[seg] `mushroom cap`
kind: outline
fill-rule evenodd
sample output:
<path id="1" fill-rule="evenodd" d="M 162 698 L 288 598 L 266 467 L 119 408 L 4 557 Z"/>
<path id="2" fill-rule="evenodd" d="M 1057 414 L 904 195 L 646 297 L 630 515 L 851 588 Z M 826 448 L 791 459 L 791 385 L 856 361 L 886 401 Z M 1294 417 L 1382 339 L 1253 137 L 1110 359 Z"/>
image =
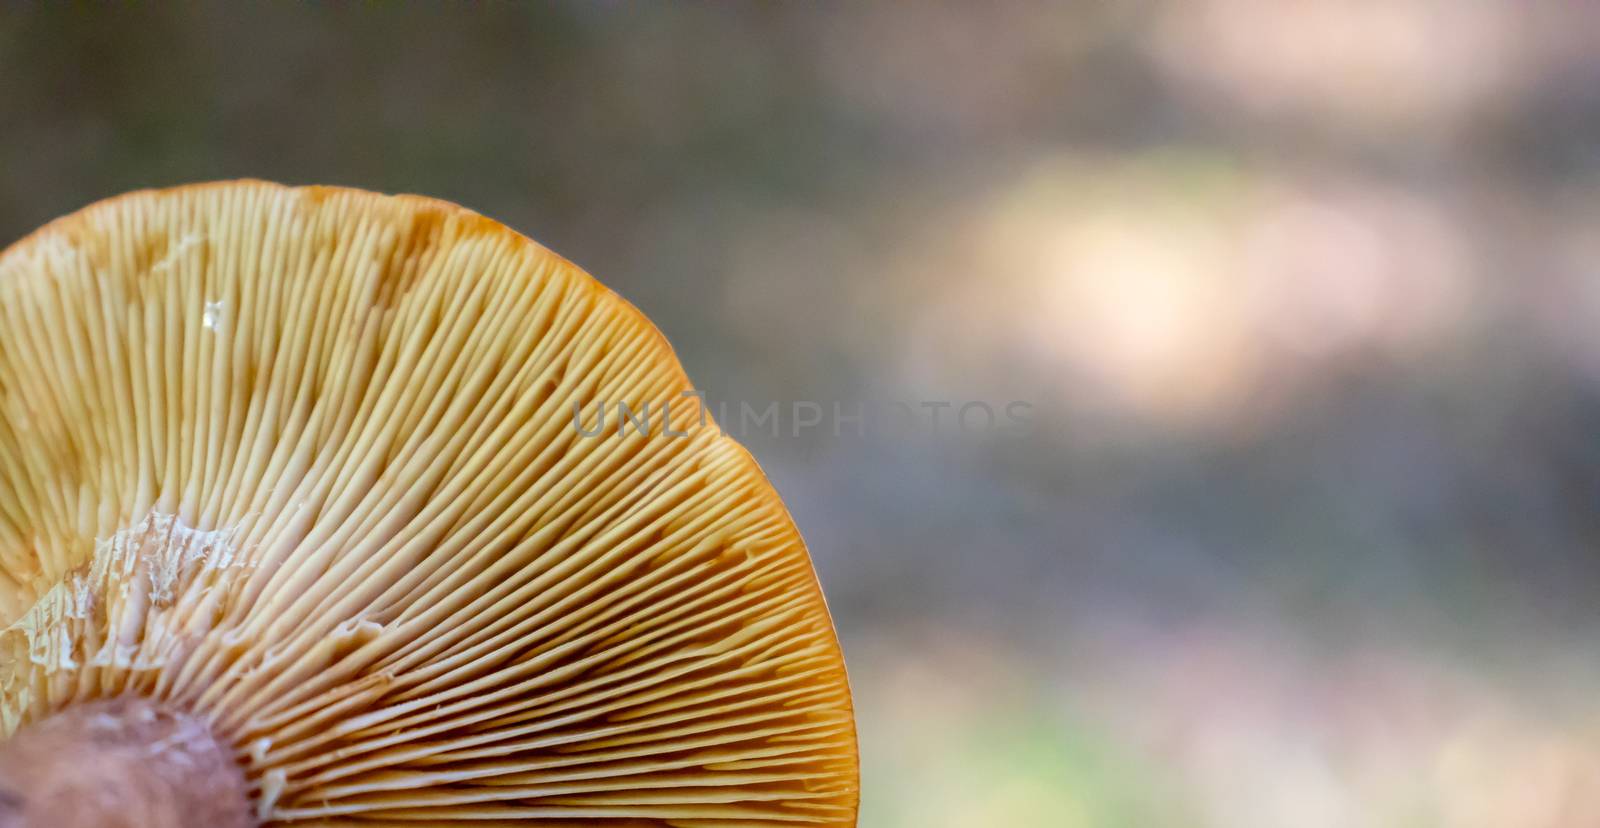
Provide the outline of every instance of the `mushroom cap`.
<path id="1" fill-rule="evenodd" d="M 858 770 L 851 702 L 841 653 L 801 536 L 752 457 L 705 415 L 668 343 L 639 312 L 570 263 L 501 224 L 442 200 L 243 181 L 128 193 L 55 221 L 0 254 L 0 720 L 6 734 L 74 703 L 134 694 L 199 717 L 238 752 L 261 820 L 320 824 L 504 824 L 668 826 L 855 825 Z M 649 411 L 648 434 L 615 413 Z"/>

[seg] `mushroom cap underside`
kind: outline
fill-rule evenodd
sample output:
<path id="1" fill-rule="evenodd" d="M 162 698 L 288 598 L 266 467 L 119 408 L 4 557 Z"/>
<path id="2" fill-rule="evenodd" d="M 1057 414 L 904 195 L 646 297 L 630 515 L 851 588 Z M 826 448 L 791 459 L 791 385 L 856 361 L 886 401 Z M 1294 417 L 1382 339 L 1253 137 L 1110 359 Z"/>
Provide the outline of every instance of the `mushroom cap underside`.
<path id="1" fill-rule="evenodd" d="M 336 188 L 291 188 L 247 180 L 128 194 L 55 221 L 0 254 L 0 708 L 7 733 L 71 704 L 133 693 L 203 718 L 238 754 L 261 820 L 324 824 L 515 824 L 649 826 L 855 825 L 858 772 L 850 697 L 839 647 L 803 543 L 785 508 L 749 454 L 705 416 L 667 342 L 640 313 L 573 265 L 498 223 L 446 202 Z M 618 420 L 617 404 L 648 417 Z"/>

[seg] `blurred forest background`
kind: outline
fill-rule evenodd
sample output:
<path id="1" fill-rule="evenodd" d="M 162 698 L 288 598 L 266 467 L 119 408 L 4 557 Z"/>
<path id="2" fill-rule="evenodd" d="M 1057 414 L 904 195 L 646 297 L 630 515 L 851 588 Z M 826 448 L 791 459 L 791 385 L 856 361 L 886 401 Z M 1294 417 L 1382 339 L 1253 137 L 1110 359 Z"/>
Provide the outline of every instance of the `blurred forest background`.
<path id="1" fill-rule="evenodd" d="M 672 339 L 693 380 L 715 400 L 1033 402 L 1034 426 L 1022 439 L 962 431 L 747 437 L 808 536 L 848 654 L 859 710 L 864 767 L 863 828 L 1071 828 L 1075 826 L 1594 826 L 1600 818 L 1600 222 L 1600 11 L 1591 4 L 1465 0 L 1178 0 L 1118 3 L 346 5 L 212 4 L 13 6 L 0 13 L 0 240 L 10 242 L 50 218 L 127 189 L 239 176 L 433 194 L 498 218 L 574 260 L 644 310 Z"/>

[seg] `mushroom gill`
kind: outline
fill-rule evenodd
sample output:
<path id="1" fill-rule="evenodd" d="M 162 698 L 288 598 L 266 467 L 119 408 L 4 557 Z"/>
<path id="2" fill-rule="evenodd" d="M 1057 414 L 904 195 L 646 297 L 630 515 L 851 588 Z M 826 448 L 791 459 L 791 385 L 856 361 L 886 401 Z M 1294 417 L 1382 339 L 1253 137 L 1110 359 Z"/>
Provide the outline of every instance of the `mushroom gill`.
<path id="1" fill-rule="evenodd" d="M 0 720 L 6 734 L 59 733 L 68 771 L 91 776 L 95 739 L 74 737 L 73 711 L 135 710 L 198 724 L 238 765 L 251 824 L 704 826 L 855 825 L 858 759 L 843 660 L 804 545 L 785 508 L 749 454 L 703 415 L 667 342 L 640 313 L 573 265 L 498 223 L 443 201 L 334 188 L 230 182 L 125 194 L 53 222 L 0 254 Z M 0 819 L 45 812 L 0 766 Z M 621 402 L 648 420 L 600 418 Z"/>

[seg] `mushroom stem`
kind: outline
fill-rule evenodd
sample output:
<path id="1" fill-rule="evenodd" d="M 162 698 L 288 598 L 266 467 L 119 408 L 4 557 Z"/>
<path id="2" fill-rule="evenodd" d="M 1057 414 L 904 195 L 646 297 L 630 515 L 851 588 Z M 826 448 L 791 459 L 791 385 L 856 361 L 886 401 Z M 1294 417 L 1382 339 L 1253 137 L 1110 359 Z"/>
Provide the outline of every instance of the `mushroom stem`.
<path id="1" fill-rule="evenodd" d="M 199 718 L 167 710 L 143 698 L 124 697 L 72 706 L 21 729 L 10 741 L 0 745 L 0 828 L 202 828 L 250 828 L 256 824 L 251 815 L 244 776 L 228 750 Z"/>

